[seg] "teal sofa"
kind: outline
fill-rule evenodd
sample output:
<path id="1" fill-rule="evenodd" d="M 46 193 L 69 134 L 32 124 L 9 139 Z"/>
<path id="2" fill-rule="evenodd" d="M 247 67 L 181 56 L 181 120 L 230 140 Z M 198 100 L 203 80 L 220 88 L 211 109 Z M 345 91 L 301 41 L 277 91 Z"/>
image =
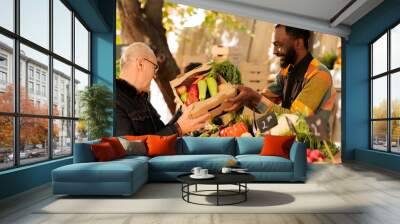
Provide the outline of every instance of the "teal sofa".
<path id="1" fill-rule="evenodd" d="M 306 149 L 304 143 L 294 142 L 290 152 L 290 159 L 273 156 L 258 156 L 263 145 L 263 137 L 253 138 L 210 138 L 184 137 L 177 139 L 177 155 L 152 157 L 140 156 L 128 156 L 121 159 L 105 162 L 96 162 L 89 145 L 99 142 L 95 141 L 76 144 L 73 159 L 75 163 L 52 170 L 52 185 L 54 194 L 81 195 L 132 195 L 142 186 L 149 181 L 153 182 L 176 181 L 176 177 L 181 174 L 190 172 L 192 168 L 198 166 L 209 169 L 210 172 L 218 172 L 227 164 L 228 160 L 236 160 L 238 165 L 243 168 L 247 168 L 250 173 L 254 175 L 257 182 L 304 182 L 306 178 Z"/>

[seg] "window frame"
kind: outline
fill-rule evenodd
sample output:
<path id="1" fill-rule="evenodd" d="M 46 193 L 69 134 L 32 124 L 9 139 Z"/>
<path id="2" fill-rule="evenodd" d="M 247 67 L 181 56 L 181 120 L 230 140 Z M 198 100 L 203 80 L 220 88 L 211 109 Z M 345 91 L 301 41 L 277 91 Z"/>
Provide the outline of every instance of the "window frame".
<path id="1" fill-rule="evenodd" d="M 368 44 L 369 48 L 369 105 L 369 123 L 370 129 L 369 140 L 370 150 L 384 152 L 394 154 L 400 154 L 400 152 L 392 152 L 392 121 L 400 121 L 400 117 L 392 117 L 392 102 L 391 93 L 392 87 L 391 83 L 392 75 L 394 75 L 400 71 L 400 66 L 396 68 L 391 69 L 391 50 L 392 52 L 391 43 L 391 32 L 395 27 L 400 26 L 400 21 L 397 21 L 386 29 Z M 377 79 L 382 77 L 386 77 L 387 95 L 387 103 L 386 107 L 387 113 L 385 118 L 373 118 L 373 81 Z M 386 34 L 387 36 L 387 64 L 386 71 L 382 73 L 374 75 L 373 72 L 373 44 L 378 40 Z M 387 137 L 386 140 L 386 151 L 381 150 L 374 148 L 374 141 L 373 122 L 377 121 L 387 121 L 386 127 L 387 131 L 386 132 Z"/>
<path id="2" fill-rule="evenodd" d="M 14 0 L 13 3 L 14 16 L 13 20 L 14 32 L 0 26 L 0 34 L 13 40 L 14 47 L 12 54 L 13 59 L 12 70 L 11 68 L 14 81 L 14 99 L 13 112 L 4 112 L 0 111 L 0 116 L 11 116 L 13 120 L 13 166 L 10 167 L 0 168 L 0 172 L 25 166 L 29 166 L 34 164 L 41 163 L 51 160 L 64 158 L 73 156 L 75 139 L 75 126 L 80 117 L 75 117 L 75 108 L 71 107 L 71 114 L 63 116 L 61 115 L 53 115 L 53 74 L 53 59 L 72 67 L 71 68 L 71 102 L 73 106 L 75 102 L 75 90 L 74 86 L 75 78 L 75 69 L 76 69 L 88 75 L 89 79 L 88 85 L 91 86 L 92 82 L 91 53 L 92 45 L 91 41 L 92 31 L 80 16 L 72 8 L 65 0 L 59 0 L 67 9 L 71 11 L 71 16 L 70 20 L 71 24 L 71 58 L 67 59 L 53 51 L 53 20 L 53 0 L 48 0 L 49 6 L 49 45 L 48 49 L 27 39 L 20 35 L 20 0 Z M 21 113 L 20 108 L 20 87 L 21 83 L 20 76 L 20 45 L 22 44 L 48 56 L 48 81 L 45 88 L 45 94 L 48 98 L 48 111 L 46 115 Z M 48 155 L 41 160 L 36 162 L 21 164 L 20 153 L 20 118 L 43 118 L 47 119 L 48 125 L 47 147 Z M 53 121 L 60 120 L 71 121 L 71 153 L 67 155 L 57 156 L 53 155 L 54 149 L 53 144 Z M 75 18 L 81 23 L 88 32 L 88 70 L 75 63 Z M 36 82 L 36 69 L 34 66 L 33 75 L 33 79 L 30 79 L 30 75 L 28 71 L 30 66 L 27 62 L 27 67 L 26 82 L 33 81 L 34 85 L 42 81 L 41 76 L 42 72 L 40 72 L 38 82 Z M 37 95 L 42 97 L 42 94 Z"/>

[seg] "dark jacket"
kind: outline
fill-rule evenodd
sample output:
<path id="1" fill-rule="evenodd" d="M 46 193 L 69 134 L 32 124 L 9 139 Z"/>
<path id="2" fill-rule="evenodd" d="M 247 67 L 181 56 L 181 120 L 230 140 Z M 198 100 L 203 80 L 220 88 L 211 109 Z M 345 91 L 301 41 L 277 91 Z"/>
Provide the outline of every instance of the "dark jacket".
<path id="1" fill-rule="evenodd" d="M 313 59 L 313 57 L 309 52 L 298 64 L 290 69 L 288 75 L 284 77 L 283 83 L 284 81 L 283 88 L 283 92 L 282 107 L 289 109 L 290 109 L 293 102 L 297 97 L 301 91 L 302 91 L 303 87 L 304 76 L 307 71 L 309 65 Z"/>
<path id="2" fill-rule="evenodd" d="M 160 116 L 150 102 L 148 93 L 140 93 L 132 86 L 125 81 L 120 79 L 116 79 L 116 136 L 131 135 L 144 135 L 148 134 L 165 135 L 179 134 L 175 123 L 181 113 L 176 114 L 172 120 L 166 125 L 160 120 Z"/>

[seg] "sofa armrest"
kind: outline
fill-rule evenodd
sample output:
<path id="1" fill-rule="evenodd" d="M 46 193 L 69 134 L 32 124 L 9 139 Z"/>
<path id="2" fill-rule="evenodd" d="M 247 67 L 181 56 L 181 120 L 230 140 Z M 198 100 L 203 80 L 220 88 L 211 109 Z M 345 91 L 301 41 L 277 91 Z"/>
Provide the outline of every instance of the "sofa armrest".
<path id="1" fill-rule="evenodd" d="M 306 155 L 306 147 L 304 143 L 299 142 L 295 141 L 292 145 L 290 152 L 290 159 L 293 163 L 293 177 L 295 181 L 305 181 L 306 177 L 307 164 Z"/>
<path id="2" fill-rule="evenodd" d="M 91 145 L 100 143 L 100 141 L 98 140 L 93 140 L 95 141 L 91 141 L 79 143 L 75 143 L 74 146 L 73 159 L 73 163 L 78 163 L 95 162 L 96 160 L 91 150 Z"/>

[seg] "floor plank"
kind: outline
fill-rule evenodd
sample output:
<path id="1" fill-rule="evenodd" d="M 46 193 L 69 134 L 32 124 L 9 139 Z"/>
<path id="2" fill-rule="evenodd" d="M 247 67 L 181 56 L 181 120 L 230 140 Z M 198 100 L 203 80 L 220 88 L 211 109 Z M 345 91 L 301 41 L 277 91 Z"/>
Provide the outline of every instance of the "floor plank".
<path id="1" fill-rule="evenodd" d="M 178 224 L 220 224 L 224 223 L 235 224 L 260 224 L 264 223 L 273 224 L 287 223 L 291 224 L 300 223 L 309 224 L 318 223 L 363 224 L 376 223 L 383 224 L 400 223 L 400 174 L 354 162 L 338 165 L 319 165 L 310 167 L 307 183 L 314 183 L 322 186 L 348 202 L 362 205 L 361 213 L 353 214 L 38 214 L 33 212 L 39 208 L 53 201 L 58 197 L 52 195 L 50 185 L 45 185 L 4 200 L 0 201 L 0 223 L 15 224 L 65 224 L 69 223 L 96 224 Z"/>

